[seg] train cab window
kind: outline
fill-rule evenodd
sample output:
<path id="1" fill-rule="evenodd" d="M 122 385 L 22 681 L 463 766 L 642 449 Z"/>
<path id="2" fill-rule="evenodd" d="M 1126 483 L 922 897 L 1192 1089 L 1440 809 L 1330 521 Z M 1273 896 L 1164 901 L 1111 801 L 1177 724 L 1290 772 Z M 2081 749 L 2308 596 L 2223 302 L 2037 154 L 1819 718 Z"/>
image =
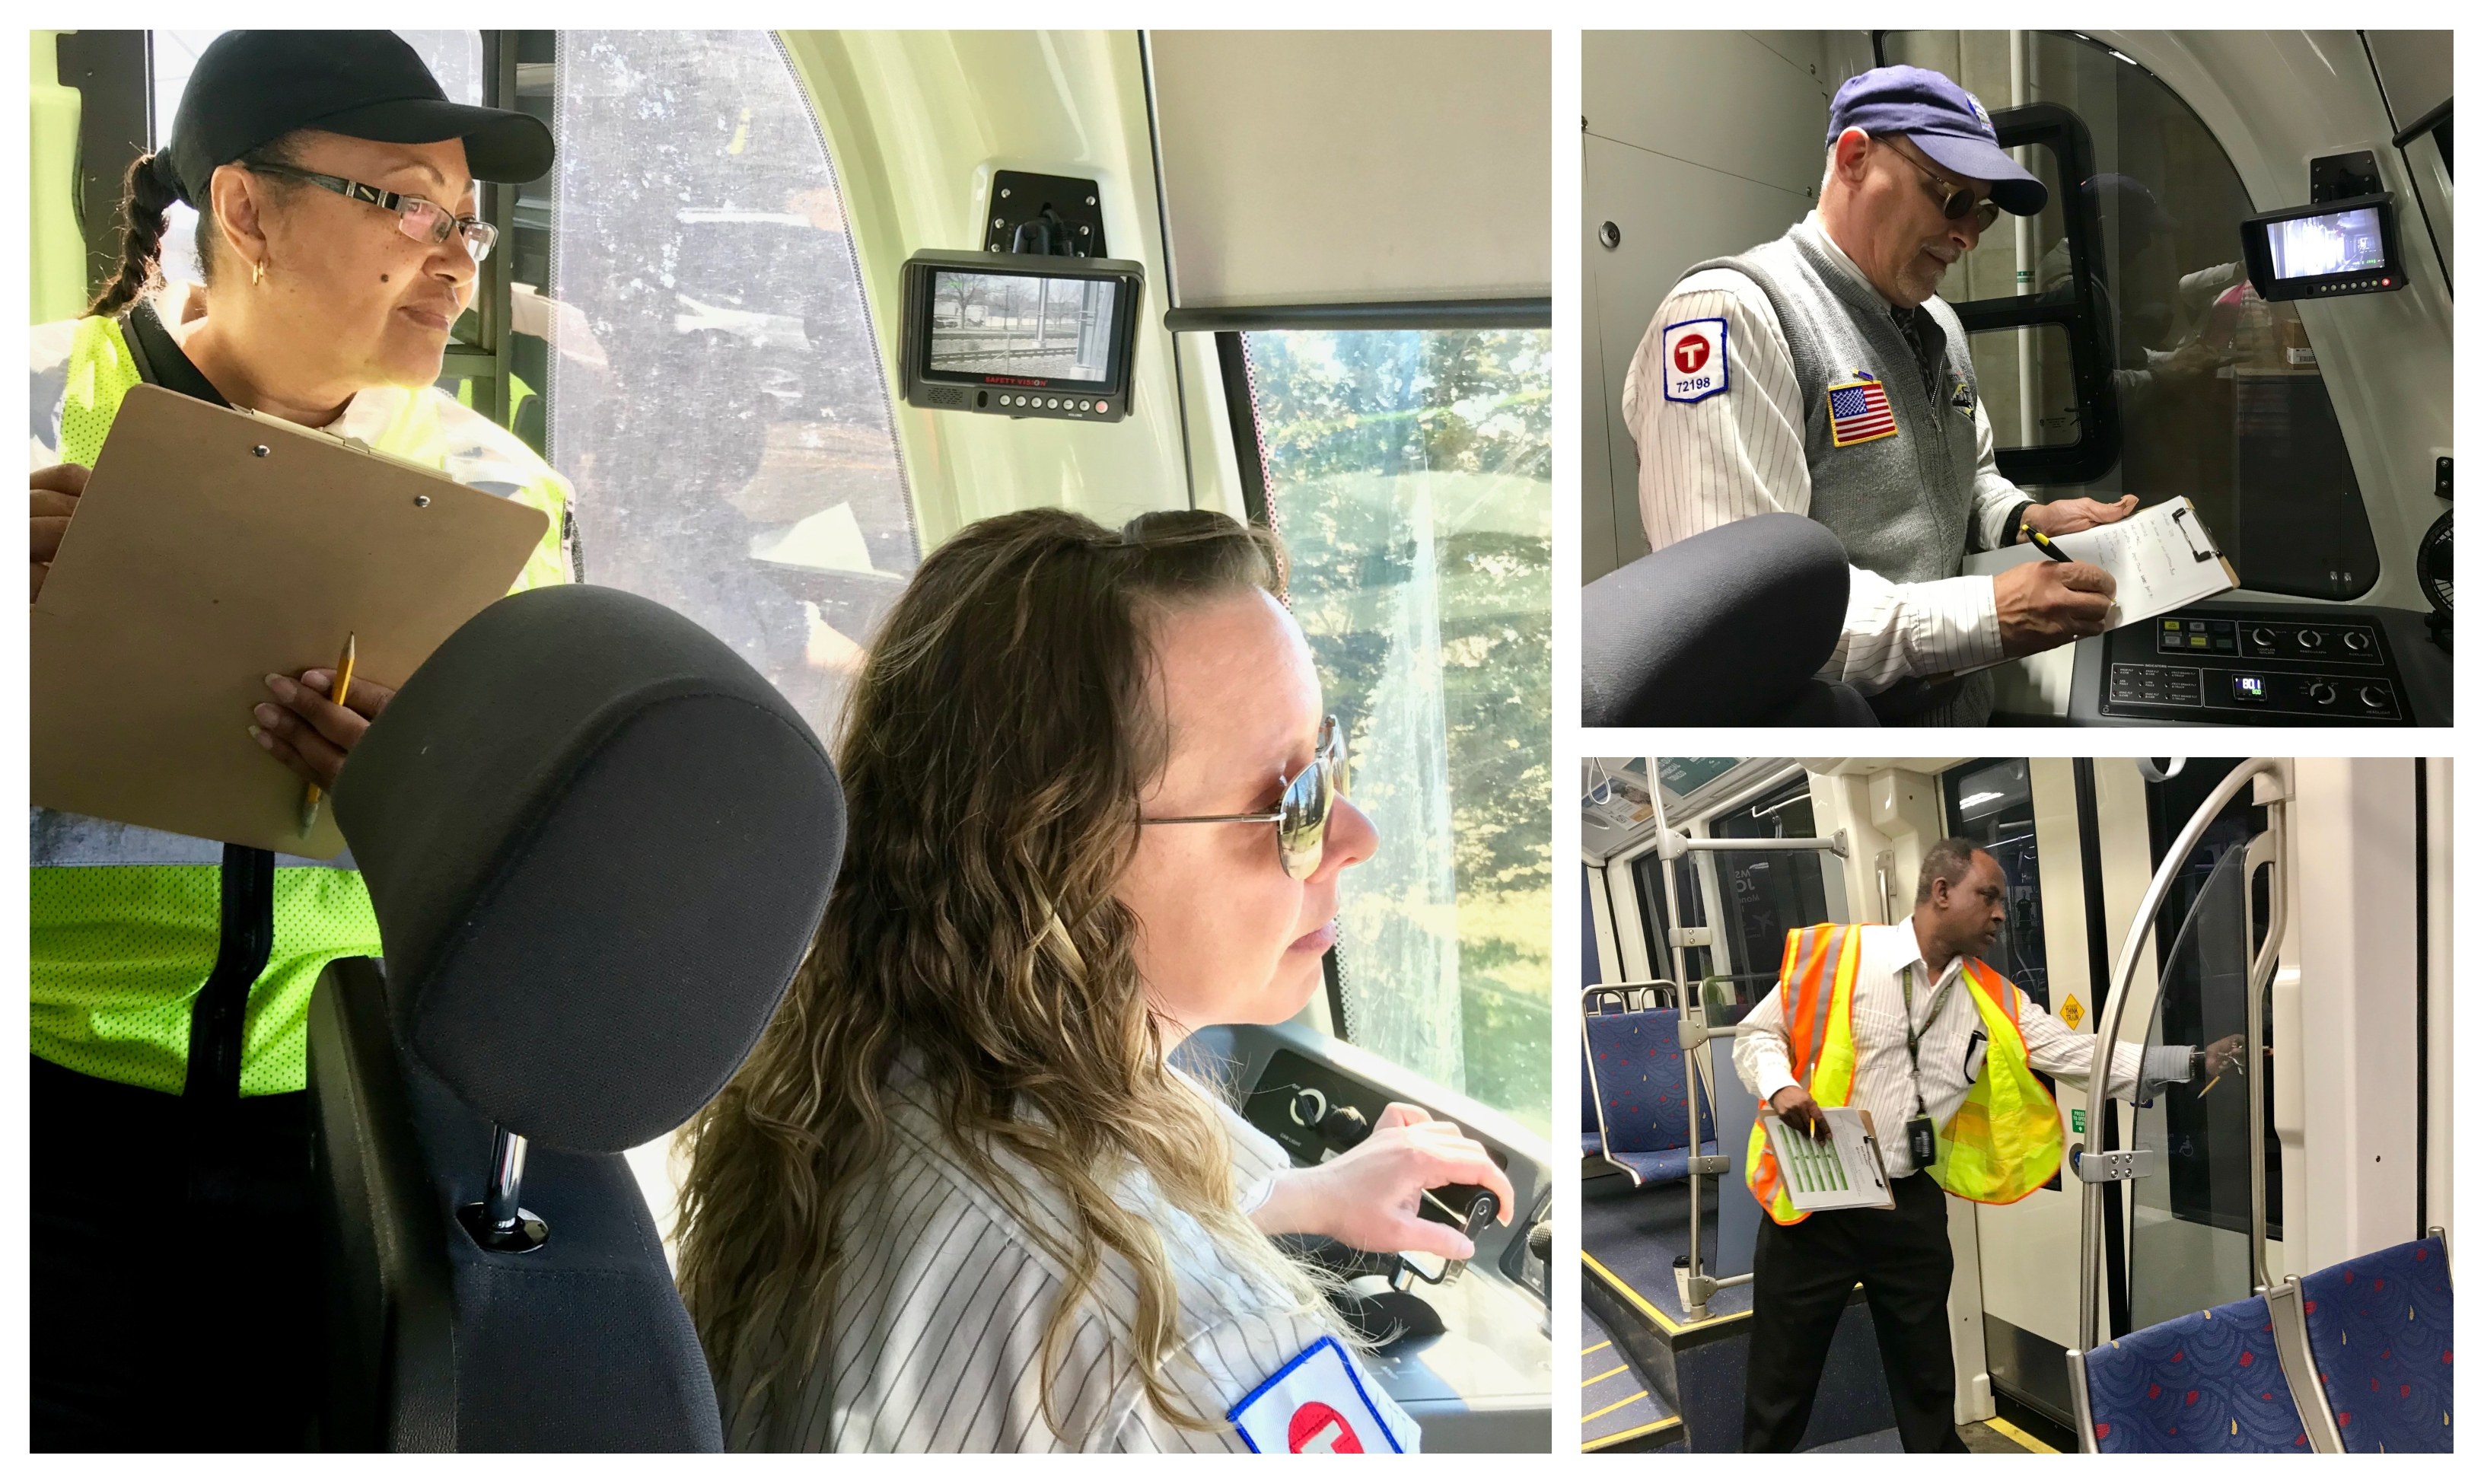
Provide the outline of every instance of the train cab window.
<path id="1" fill-rule="evenodd" d="M 1317 658 L 1331 708 L 1349 727 L 1354 798 L 1374 819 L 1387 849 L 1344 878 L 1335 1000 L 1347 1039 L 1546 1132 L 1551 1051 L 1549 635 L 1551 553 L 1550 333 L 1542 331 L 1286 331 L 1241 335 L 1265 488 L 1265 516 L 1291 552 L 1291 604 Z"/>
<path id="2" fill-rule="evenodd" d="M 863 643 L 919 561 L 919 544 L 835 171 L 796 80 L 770 32 L 560 31 L 552 67 L 557 158 L 551 200 L 549 458 L 578 488 L 578 533 L 589 580 L 639 592 L 689 616 L 735 647 L 826 736 Z"/>
<path id="3" fill-rule="evenodd" d="M 2006 920 L 1988 958 L 2004 976 L 2048 1010 L 2055 1005 L 2047 966 L 2034 803 L 2027 759 L 1984 759 L 1952 769 L 1941 777 L 1950 834 L 1974 842 L 1993 856 L 2003 871 L 2009 900 Z"/>
<path id="4" fill-rule="evenodd" d="M 2379 580 L 2379 560 L 2355 470 L 2327 391 L 2318 353 L 2293 305 L 2259 300 L 2237 259 L 2240 222 L 2255 209 L 2228 156 L 2198 116 L 2163 81 L 2126 58 L 2082 36 L 2024 32 L 2023 93 L 2013 97 L 2008 32 L 1904 31 L 1878 35 L 1880 60 L 1940 68 L 1979 95 L 2003 122 L 2012 105 L 2065 108 L 2084 134 L 2088 165 L 2067 183 L 2047 173 L 2053 150 L 2025 150 L 2054 198 L 2025 230 L 2000 222 L 1946 289 L 1969 326 L 2021 295 L 2092 304 L 2110 366 L 2110 415 L 2119 422 L 2119 464 L 2080 482 L 2013 474 L 2008 453 L 2063 444 L 2071 384 L 2068 338 L 1994 329 L 1974 337 L 1976 366 L 2005 472 L 2051 497 L 2138 495 L 2144 505 L 2185 494 L 2196 502 L 2250 590 L 2343 601 L 2364 594 Z M 2072 234 L 2083 234 L 2088 283 L 2077 282 L 2070 253 Z"/>

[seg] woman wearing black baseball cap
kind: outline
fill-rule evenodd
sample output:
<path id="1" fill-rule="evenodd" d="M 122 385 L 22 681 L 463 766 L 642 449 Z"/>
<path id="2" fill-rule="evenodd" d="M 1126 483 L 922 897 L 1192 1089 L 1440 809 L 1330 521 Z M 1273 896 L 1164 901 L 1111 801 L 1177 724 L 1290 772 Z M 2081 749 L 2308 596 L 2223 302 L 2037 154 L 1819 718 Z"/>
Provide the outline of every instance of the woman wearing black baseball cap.
<path id="1" fill-rule="evenodd" d="M 35 810 L 30 900 L 33 1169 L 32 1440 L 36 1448 L 284 1448 L 303 1443 L 317 1390 L 316 1277 L 306 1261 L 305 1026 L 310 993 L 326 961 L 380 951 L 367 895 L 353 869 Z M 568 486 L 518 439 L 434 388 L 451 324 L 468 304 L 495 233 L 474 216 L 474 181 L 529 181 L 552 166 L 551 133 L 528 115 L 451 104 L 412 48 L 391 32 L 232 32 L 208 46 L 187 85 L 167 148 L 136 161 L 126 179 L 123 261 L 84 318 L 34 331 L 33 583 L 38 590 L 123 396 L 142 382 L 345 435 L 547 512 L 551 526 L 519 586 L 568 580 Z M 357 678 L 342 708 L 325 701 L 330 675 L 269 676 L 267 701 L 234 723 L 280 764 L 325 785 L 390 692 Z M 156 293 L 165 214 L 176 200 L 197 207 L 204 288 Z M 261 602 L 286 602 L 285 574 L 258 574 Z"/>

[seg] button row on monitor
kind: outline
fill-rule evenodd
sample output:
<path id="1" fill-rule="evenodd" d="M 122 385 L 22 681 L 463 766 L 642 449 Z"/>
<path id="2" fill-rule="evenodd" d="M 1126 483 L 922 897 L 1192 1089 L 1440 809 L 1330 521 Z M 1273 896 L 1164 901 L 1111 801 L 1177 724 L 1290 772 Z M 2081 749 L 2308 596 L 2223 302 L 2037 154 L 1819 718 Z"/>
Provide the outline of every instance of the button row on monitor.
<path id="1" fill-rule="evenodd" d="M 999 398 L 999 405 L 1006 407 L 1019 407 L 1101 413 L 1108 409 L 1104 401 L 1038 397 L 1005 394 Z"/>

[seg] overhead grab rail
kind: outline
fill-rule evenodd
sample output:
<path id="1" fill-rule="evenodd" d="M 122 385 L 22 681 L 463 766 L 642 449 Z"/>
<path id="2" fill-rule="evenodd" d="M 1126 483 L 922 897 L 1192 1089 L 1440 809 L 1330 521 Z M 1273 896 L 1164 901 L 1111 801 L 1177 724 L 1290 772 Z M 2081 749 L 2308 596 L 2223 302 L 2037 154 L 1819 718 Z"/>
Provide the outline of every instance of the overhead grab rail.
<path id="1" fill-rule="evenodd" d="M 2288 818 L 2291 783 L 2281 760 L 2256 757 L 2237 767 L 2205 799 L 2164 854 L 2132 923 L 2097 1023 L 2092 1063 L 2089 1073 L 2086 1125 L 2092 1137 L 2105 1126 L 2106 1080 L 2140 956 L 2153 934 L 2158 914 L 2191 854 L 2220 814 L 2247 784 L 2255 784 L 2254 801 L 2267 809 L 2269 824 L 2246 849 L 2243 887 L 2246 953 L 2252 953 L 2251 884 L 2261 866 L 2272 868 L 2270 922 L 2266 944 L 2253 956 L 2246 986 L 2245 1073 L 2248 1101 L 2251 1212 L 2248 1243 L 2254 1293 L 2266 1293 L 2271 1286 L 2266 1265 L 2265 1115 L 2264 996 L 2275 970 L 2287 922 L 2290 860 Z M 2102 1185 L 2150 1173 L 2155 1150 L 2088 1150 L 2074 1144 L 2069 1159 L 2082 1186 L 2079 1352 L 2083 1353 L 2099 1343 L 2098 1292 L 2103 1237 Z"/>

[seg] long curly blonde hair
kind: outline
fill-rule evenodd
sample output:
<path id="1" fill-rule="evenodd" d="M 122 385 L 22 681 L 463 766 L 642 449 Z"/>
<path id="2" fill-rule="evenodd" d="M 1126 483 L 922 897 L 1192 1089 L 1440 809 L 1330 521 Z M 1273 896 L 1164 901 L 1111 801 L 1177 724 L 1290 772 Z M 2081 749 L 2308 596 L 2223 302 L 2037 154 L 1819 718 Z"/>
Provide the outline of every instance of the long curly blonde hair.
<path id="1" fill-rule="evenodd" d="M 970 525 L 927 559 L 886 621 L 849 702 L 837 762 L 849 800 L 846 860 L 806 962 L 747 1064 L 684 1133 L 691 1161 L 681 1202 L 679 1283 L 721 1388 L 739 1388 L 738 1415 L 796 1390 L 826 1340 L 844 1255 L 839 1221 L 868 1191 L 891 1147 L 888 1076 L 901 1051 L 923 1075 L 956 1155 L 1021 1219 L 1038 1206 L 994 1153 L 1030 1165 L 1070 1209 L 1072 1238 L 1048 1254 L 1068 1275 L 1042 1342 L 1044 1418 L 1060 1433 L 1053 1395 L 1077 1309 L 1111 1254 L 1134 1271 L 1138 1299 L 1129 1345 L 1150 1403 L 1176 1425 L 1207 1429 L 1160 1375 L 1179 1333 L 1174 1275 L 1150 1216 L 1116 1202 L 1114 1185 L 1135 1164 L 1169 1202 L 1201 1222 L 1224 1255 L 1308 1307 L 1318 1288 L 1235 1208 L 1228 1142 L 1212 1107 L 1170 1071 L 1132 953 L 1137 924 L 1115 891 L 1137 845 L 1140 796 L 1164 768 L 1170 742 L 1152 683 L 1151 624 L 1166 611 L 1240 590 L 1282 591 L 1283 555 L 1271 534 L 1206 512 L 1146 515 L 1118 533 L 1069 512 L 1033 509 Z"/>

